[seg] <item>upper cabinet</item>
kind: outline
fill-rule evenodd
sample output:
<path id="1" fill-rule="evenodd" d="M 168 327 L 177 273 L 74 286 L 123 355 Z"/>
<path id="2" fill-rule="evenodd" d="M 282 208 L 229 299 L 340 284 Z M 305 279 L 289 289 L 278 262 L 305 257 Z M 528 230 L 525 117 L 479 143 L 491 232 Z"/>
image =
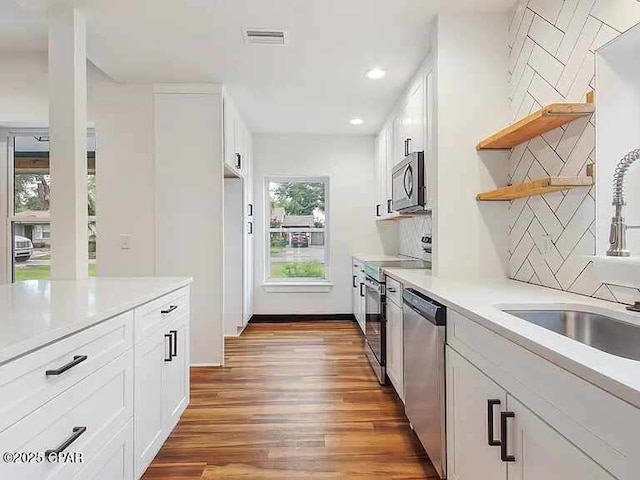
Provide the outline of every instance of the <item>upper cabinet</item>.
<path id="1" fill-rule="evenodd" d="M 394 148 L 395 156 L 393 163 L 395 165 L 409 153 L 424 151 L 426 142 L 425 140 L 427 132 L 426 117 L 426 111 L 427 105 L 426 98 L 425 77 L 421 75 L 410 88 L 406 97 L 401 104 L 402 106 L 399 113 L 394 120 L 395 138 L 396 143 Z"/>
<path id="2" fill-rule="evenodd" d="M 224 157 L 225 163 L 229 169 L 243 176 L 247 175 L 248 169 L 247 164 L 249 155 L 250 134 L 233 103 L 227 95 L 224 99 Z"/>
<path id="3" fill-rule="evenodd" d="M 430 131 L 431 124 L 428 120 L 431 106 L 429 99 L 433 92 L 429 89 L 432 72 L 428 62 L 425 67 L 418 73 L 410 87 L 399 101 L 398 105 L 380 131 L 376 139 L 376 147 L 374 168 L 375 174 L 375 195 L 373 212 L 379 220 L 397 219 L 398 215 L 395 211 L 392 200 L 392 172 L 394 167 L 410 153 L 417 152 L 425 152 L 425 185 L 427 189 L 427 207 L 431 207 L 432 201 L 431 197 L 432 184 L 429 180 L 429 172 L 433 170 L 430 166 L 430 160 L 434 153 L 428 149 L 428 139 L 435 137 L 435 133 Z"/>

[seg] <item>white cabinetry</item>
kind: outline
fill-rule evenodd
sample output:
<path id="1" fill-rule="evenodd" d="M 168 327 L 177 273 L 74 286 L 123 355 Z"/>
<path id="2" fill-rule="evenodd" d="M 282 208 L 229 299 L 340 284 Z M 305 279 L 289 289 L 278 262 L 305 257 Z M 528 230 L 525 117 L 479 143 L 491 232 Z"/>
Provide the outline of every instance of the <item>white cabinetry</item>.
<path id="1" fill-rule="evenodd" d="M 130 480 L 141 476 L 166 439 L 189 402 L 189 291 L 185 288 L 75 333 L 3 364 L 0 368 L 0 451 L 7 452 L 34 452 L 44 455 L 56 451 L 70 460 L 76 454 L 82 454 L 82 461 L 52 462 L 35 458 L 29 462 L 0 462 L 0 478 L 64 480 Z"/>
<path id="2" fill-rule="evenodd" d="M 135 470 L 137 476 L 141 476 L 155 456 L 184 411 L 189 401 L 189 321 L 188 292 L 180 291 L 172 295 L 138 308 L 135 312 L 136 325 L 142 323 L 149 325 L 149 318 L 154 318 L 153 327 L 146 338 L 142 338 L 135 346 L 135 368 L 136 372 L 135 389 Z"/>
<path id="3" fill-rule="evenodd" d="M 581 379 L 507 340 L 452 310 L 448 310 L 447 393 L 448 477 L 457 480 L 524 480 L 528 479 L 597 480 L 632 480 L 640 469 L 640 449 L 632 439 L 640 427 L 640 411 Z"/>
<path id="4" fill-rule="evenodd" d="M 506 479 L 506 464 L 501 461 L 499 447 L 489 445 L 489 438 L 499 440 L 499 424 L 500 414 L 506 406 L 507 396 L 505 391 L 480 371 L 447 346 L 447 395 L 448 475 L 452 480 L 495 480 Z M 494 418 L 493 424 L 489 423 L 489 413 Z M 491 425 L 493 429 L 490 433 Z"/>
<path id="5" fill-rule="evenodd" d="M 434 132 L 430 130 L 432 124 L 428 121 L 430 116 L 431 100 L 433 93 L 430 89 L 432 76 L 431 67 L 427 66 L 419 72 L 411 86 L 404 96 L 400 99 L 397 109 L 390 117 L 376 137 L 374 170 L 375 178 L 375 193 L 374 210 L 377 217 L 384 217 L 393 213 L 392 194 L 392 169 L 409 153 L 421 151 L 425 151 L 425 172 L 429 172 L 429 160 L 435 153 L 427 148 L 427 138 L 434 138 Z M 424 180 L 428 190 L 433 190 L 428 178 Z M 431 199 L 427 193 L 427 200 Z"/>
<path id="6" fill-rule="evenodd" d="M 225 95 L 223 102 L 223 115 L 224 119 L 223 123 L 224 149 L 224 161 L 228 168 L 244 177 L 247 173 L 249 169 L 248 162 L 250 143 L 250 134 L 238 111 L 229 96 Z"/>
<path id="7" fill-rule="evenodd" d="M 403 375 L 404 371 L 403 356 L 403 321 L 402 298 L 402 285 L 394 279 L 390 277 L 386 277 L 387 300 L 386 309 L 386 365 L 387 375 L 392 383 L 401 399 L 404 401 L 404 392 Z"/>
<path id="8" fill-rule="evenodd" d="M 363 264 L 354 258 L 352 262 L 352 312 L 358 323 L 363 333 L 365 332 L 366 313 L 365 310 L 365 289 L 363 279 Z"/>

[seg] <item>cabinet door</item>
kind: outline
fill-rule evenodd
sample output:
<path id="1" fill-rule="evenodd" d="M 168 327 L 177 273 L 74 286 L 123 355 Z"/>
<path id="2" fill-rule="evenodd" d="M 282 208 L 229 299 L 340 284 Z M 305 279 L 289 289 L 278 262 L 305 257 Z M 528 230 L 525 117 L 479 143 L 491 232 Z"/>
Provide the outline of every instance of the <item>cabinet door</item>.
<path id="1" fill-rule="evenodd" d="M 493 417 L 493 439 L 500 439 L 499 419 L 501 411 L 505 410 L 507 399 L 506 392 L 465 359 L 447 346 L 447 465 L 448 477 L 454 480 L 507 480 L 507 464 L 501 461 L 500 446 L 489 446 L 490 412 Z M 496 400 L 496 405 L 489 409 L 489 400 Z M 530 476 L 529 478 L 551 479 L 553 477 L 542 477 Z"/>
<path id="2" fill-rule="evenodd" d="M 169 338 L 164 336 L 164 332 L 155 332 L 148 339 L 135 346 L 135 373 L 134 400 L 135 470 L 137 478 L 142 474 L 158 452 L 164 440 L 164 420 L 163 399 L 164 363 L 169 354 Z"/>
<path id="3" fill-rule="evenodd" d="M 425 142 L 426 128 L 425 123 L 426 113 L 425 84 L 424 79 L 421 79 L 413 85 L 409 95 L 405 112 L 406 132 L 407 138 L 410 138 L 410 152 L 425 151 Z"/>
<path id="4" fill-rule="evenodd" d="M 235 142 L 236 134 L 235 129 L 236 115 L 234 107 L 231 101 L 225 97 L 223 107 L 223 119 L 224 141 L 224 160 L 228 167 L 235 168 L 236 164 L 235 151 Z"/>
<path id="5" fill-rule="evenodd" d="M 189 401 L 189 377 L 188 332 L 188 322 L 186 316 L 174 322 L 169 328 L 168 332 L 171 337 L 171 360 L 163 364 L 163 398 L 164 420 L 164 428 L 167 435 L 174 428 L 187 405 Z"/>
<path id="6" fill-rule="evenodd" d="M 392 191 L 392 172 L 395 162 L 396 154 L 394 150 L 394 132 L 393 123 L 389 123 L 384 130 L 385 140 L 385 155 L 383 167 L 384 171 L 384 190 L 383 197 L 388 201 L 393 199 Z M 402 157 L 398 157 L 399 160 Z"/>
<path id="7" fill-rule="evenodd" d="M 245 225 L 243 267 L 244 271 L 243 280 L 244 289 L 243 300 L 244 304 L 243 309 L 243 326 L 246 326 L 253 313 L 253 273 L 254 231 L 255 227 L 254 220 L 253 174 L 253 155 L 251 135 L 249 133 L 245 139 L 246 144 L 245 151 L 245 174 L 243 186 L 245 201 Z"/>
<path id="8" fill-rule="evenodd" d="M 403 313 L 401 308 L 393 302 L 388 302 L 386 307 L 387 325 L 387 373 L 398 394 L 404 402 L 403 377 Z"/>
<path id="9" fill-rule="evenodd" d="M 385 166 L 386 156 L 386 138 L 382 130 L 377 137 L 375 147 L 374 180 L 374 213 L 377 217 L 388 213 L 385 188 L 386 176 Z"/>
<path id="10" fill-rule="evenodd" d="M 514 456 L 514 461 L 508 463 L 508 480 L 544 479 L 553 480 L 615 480 L 613 476 L 608 473 L 594 461 L 557 432 L 512 396 L 508 396 L 508 410 L 513 413 L 513 418 L 507 419 L 507 454 Z"/>

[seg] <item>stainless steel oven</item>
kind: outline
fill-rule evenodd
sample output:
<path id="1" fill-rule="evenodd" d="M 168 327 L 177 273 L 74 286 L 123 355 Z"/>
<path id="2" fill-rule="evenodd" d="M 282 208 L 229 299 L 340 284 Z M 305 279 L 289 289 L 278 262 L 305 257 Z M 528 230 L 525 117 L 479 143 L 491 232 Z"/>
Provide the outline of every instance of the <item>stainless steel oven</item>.
<path id="1" fill-rule="evenodd" d="M 370 363 L 381 385 L 386 385 L 386 298 L 385 283 L 377 280 L 368 275 L 364 278 L 365 292 L 365 306 L 366 318 L 365 325 L 366 353 Z"/>
<path id="2" fill-rule="evenodd" d="M 426 203 L 425 199 L 426 195 L 424 152 L 414 152 L 405 157 L 392 171 L 392 196 L 393 208 L 396 212 L 405 213 L 424 211 Z"/>

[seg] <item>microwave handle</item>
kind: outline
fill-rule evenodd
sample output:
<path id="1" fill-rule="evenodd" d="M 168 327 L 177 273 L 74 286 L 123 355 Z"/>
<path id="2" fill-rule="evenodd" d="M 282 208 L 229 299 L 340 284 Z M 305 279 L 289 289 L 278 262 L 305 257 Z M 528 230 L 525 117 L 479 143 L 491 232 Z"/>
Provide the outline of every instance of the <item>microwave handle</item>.
<path id="1" fill-rule="evenodd" d="M 404 143 L 405 143 L 405 157 L 411 154 L 411 143 L 412 139 L 411 138 L 407 138 Z"/>

